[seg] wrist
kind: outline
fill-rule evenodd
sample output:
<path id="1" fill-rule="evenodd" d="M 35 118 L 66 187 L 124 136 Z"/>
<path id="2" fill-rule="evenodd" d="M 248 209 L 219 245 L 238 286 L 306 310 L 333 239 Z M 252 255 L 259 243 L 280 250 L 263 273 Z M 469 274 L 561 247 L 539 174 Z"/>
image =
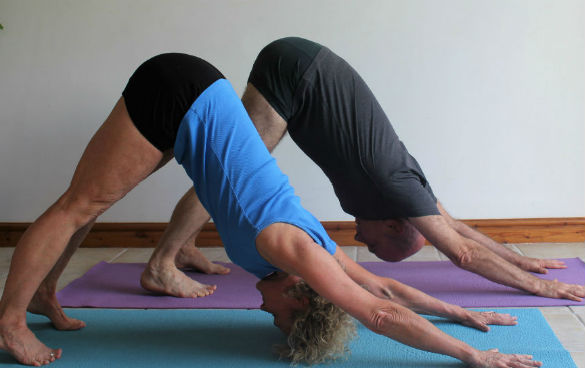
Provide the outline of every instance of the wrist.
<path id="1" fill-rule="evenodd" d="M 480 360 L 480 351 L 466 344 L 465 345 L 460 354 L 461 355 L 454 358 L 456 358 L 467 364 L 472 365 L 476 365 Z"/>

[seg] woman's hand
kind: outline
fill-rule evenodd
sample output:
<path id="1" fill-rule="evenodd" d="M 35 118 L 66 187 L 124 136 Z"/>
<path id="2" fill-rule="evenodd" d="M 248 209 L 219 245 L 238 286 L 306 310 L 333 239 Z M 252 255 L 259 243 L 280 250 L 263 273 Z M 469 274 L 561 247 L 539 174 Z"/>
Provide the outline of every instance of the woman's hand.
<path id="1" fill-rule="evenodd" d="M 533 360 L 531 355 L 511 354 L 503 354 L 498 352 L 498 349 L 492 349 L 487 351 L 480 351 L 474 358 L 474 362 L 468 362 L 471 367 L 478 368 L 523 368 L 538 367 L 543 366 L 541 362 Z"/>
<path id="2" fill-rule="evenodd" d="M 484 312 L 474 311 L 470 310 L 466 310 L 465 316 L 461 319 L 459 321 L 461 324 L 486 332 L 490 329 L 488 325 L 504 325 L 509 326 L 517 324 L 517 317 L 507 314 L 497 313 L 492 311 Z"/>

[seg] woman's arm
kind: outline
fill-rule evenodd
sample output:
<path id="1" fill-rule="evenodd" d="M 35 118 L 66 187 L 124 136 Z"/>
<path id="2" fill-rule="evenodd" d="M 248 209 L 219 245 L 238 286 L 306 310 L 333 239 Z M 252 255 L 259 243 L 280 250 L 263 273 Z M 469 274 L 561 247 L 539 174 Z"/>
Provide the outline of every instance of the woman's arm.
<path id="1" fill-rule="evenodd" d="M 444 333 L 427 320 L 404 307 L 389 300 L 378 298 L 361 287 L 346 274 L 337 261 L 320 246 L 314 243 L 307 234 L 290 225 L 284 224 L 273 224 L 266 228 L 257 238 L 257 249 L 267 261 L 286 272 L 299 275 L 318 293 L 343 309 L 373 331 L 413 347 L 424 350 L 451 356 L 476 367 L 489 367 L 494 366 L 507 367 L 520 366 L 519 361 L 527 367 L 540 365 L 532 360 L 529 356 L 508 355 L 491 352 L 483 352 L 475 349 L 467 344 Z M 494 359 L 494 363 L 487 364 L 489 359 Z"/>
<path id="2" fill-rule="evenodd" d="M 444 302 L 416 289 L 395 280 L 389 278 L 381 277 L 370 272 L 347 256 L 339 247 L 334 256 L 342 266 L 350 278 L 376 296 L 380 298 L 387 299 L 406 307 L 418 313 L 443 317 L 483 331 L 489 331 L 488 325 L 492 324 L 501 325 L 515 325 L 517 318 L 507 314 L 503 314 L 492 312 L 479 312 L 467 310 L 458 306 Z"/>

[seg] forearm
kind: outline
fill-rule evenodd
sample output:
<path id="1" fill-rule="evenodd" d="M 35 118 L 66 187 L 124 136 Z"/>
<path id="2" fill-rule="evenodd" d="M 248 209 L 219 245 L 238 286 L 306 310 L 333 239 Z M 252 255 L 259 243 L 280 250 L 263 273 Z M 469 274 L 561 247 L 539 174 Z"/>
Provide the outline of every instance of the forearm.
<path id="1" fill-rule="evenodd" d="M 503 245 L 497 242 L 462 222 L 454 219 L 453 227 L 460 235 L 468 239 L 470 239 L 487 248 L 509 262 L 518 265 L 522 257 L 517 253 L 507 248 Z"/>
<path id="2" fill-rule="evenodd" d="M 449 251 L 444 252 L 458 267 L 482 276 L 492 281 L 508 286 L 534 293 L 538 292 L 541 280 L 529 273 L 519 268 L 493 252 L 470 239 L 464 238 L 465 248 L 461 253 L 455 253 L 447 254 Z"/>
<path id="3" fill-rule="evenodd" d="M 451 227 L 443 216 L 427 216 L 409 219 L 417 228 L 437 249 L 448 257 L 459 267 L 482 276 L 492 281 L 533 293 L 537 293 L 542 285 L 540 279 L 524 271 L 475 241 L 462 236 Z"/>
<path id="4" fill-rule="evenodd" d="M 413 312 L 403 307 L 396 305 L 382 306 L 375 315 L 375 318 L 369 321 L 362 321 L 368 328 L 377 333 L 415 348 L 440 354 L 447 355 L 468 363 L 473 361 L 478 351 L 465 343 L 451 336 L 447 335 L 427 320 Z"/>
<path id="5" fill-rule="evenodd" d="M 382 278 L 382 283 L 390 292 L 380 292 L 378 297 L 386 297 L 393 301 L 418 313 L 446 318 L 455 321 L 461 321 L 465 319 L 467 314 L 466 310 L 458 306 L 444 302 L 421 291 L 392 279 Z"/>

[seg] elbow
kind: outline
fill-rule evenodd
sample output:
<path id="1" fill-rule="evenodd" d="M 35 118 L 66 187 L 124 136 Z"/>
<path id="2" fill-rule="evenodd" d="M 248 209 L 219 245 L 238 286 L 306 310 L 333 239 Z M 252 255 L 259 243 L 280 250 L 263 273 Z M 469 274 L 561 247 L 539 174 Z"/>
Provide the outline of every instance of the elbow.
<path id="1" fill-rule="evenodd" d="M 368 322 L 366 325 L 369 329 L 378 334 L 387 335 L 389 331 L 390 331 L 396 328 L 396 326 L 400 325 L 403 319 L 402 315 L 398 309 L 394 307 L 389 308 L 387 307 L 377 309 L 372 313 Z"/>
<path id="2" fill-rule="evenodd" d="M 478 258 L 479 252 L 477 246 L 470 244 L 466 244 L 456 251 L 453 256 L 449 257 L 454 264 L 459 267 L 467 270 L 472 268 Z"/>

